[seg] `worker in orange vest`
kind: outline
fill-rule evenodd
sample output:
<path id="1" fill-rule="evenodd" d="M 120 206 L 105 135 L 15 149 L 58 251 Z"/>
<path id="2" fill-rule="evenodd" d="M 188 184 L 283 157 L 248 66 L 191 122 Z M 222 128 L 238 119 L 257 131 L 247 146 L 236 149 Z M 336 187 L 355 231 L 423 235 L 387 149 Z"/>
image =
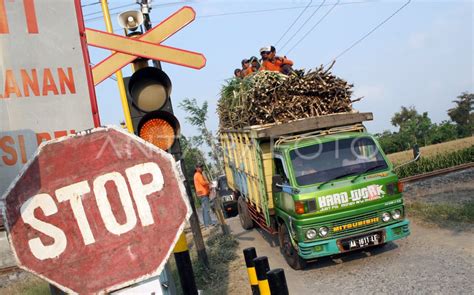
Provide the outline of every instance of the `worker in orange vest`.
<path id="1" fill-rule="evenodd" d="M 252 72 L 256 72 L 259 71 L 260 67 L 261 67 L 260 63 L 257 58 L 256 56 L 252 56 L 250 59 L 250 66 L 252 70 Z"/>
<path id="2" fill-rule="evenodd" d="M 242 77 L 244 77 L 250 75 L 252 73 L 252 69 L 250 65 L 250 61 L 247 59 L 243 59 L 241 62 L 242 66 L 242 70 L 241 73 Z"/>
<path id="3" fill-rule="evenodd" d="M 210 201 L 209 197 L 210 191 L 209 183 L 205 176 L 202 174 L 203 170 L 203 164 L 198 163 L 195 168 L 194 180 L 194 184 L 197 196 L 200 200 L 202 208 L 202 211 L 204 227 L 207 228 L 212 225 L 216 225 L 211 221 L 210 210 Z"/>
<path id="4" fill-rule="evenodd" d="M 276 56 L 276 50 L 274 46 L 267 46 L 260 49 L 260 53 L 263 61 L 260 70 L 274 71 L 282 73 L 287 75 L 294 71 L 292 70 L 293 62 L 285 57 Z"/>

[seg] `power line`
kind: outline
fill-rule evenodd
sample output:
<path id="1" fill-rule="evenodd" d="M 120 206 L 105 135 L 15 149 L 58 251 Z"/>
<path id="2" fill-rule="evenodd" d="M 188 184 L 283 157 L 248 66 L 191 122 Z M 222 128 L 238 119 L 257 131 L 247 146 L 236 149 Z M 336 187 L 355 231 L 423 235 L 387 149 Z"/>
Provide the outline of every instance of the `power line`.
<path id="1" fill-rule="evenodd" d="M 339 0 L 326 12 L 326 14 L 322 16 L 314 26 L 301 38 L 298 41 L 294 46 L 290 48 L 286 54 L 288 54 L 297 46 L 313 31 L 332 11 L 339 3 L 341 1 Z"/>
<path id="2" fill-rule="evenodd" d="M 291 10 L 296 9 L 303 8 L 306 6 L 289 6 L 291 7 L 287 7 L 268 9 L 254 10 L 242 11 L 223 13 L 197 16 L 196 18 L 208 18 L 224 16 L 232 15 L 236 15 L 249 14 L 266 12 L 279 11 Z M 355 1 L 339 3 L 338 6 L 347 5 L 358 4 L 362 4 L 370 2 L 379 2 L 379 0 L 363 0 L 359 1 Z M 312 5 L 309 7 L 316 7 L 322 4 L 318 4 L 316 5 Z M 334 4 L 324 4 L 326 5 L 321 5 L 324 6 L 330 6 Z"/>
<path id="3" fill-rule="evenodd" d="M 287 43 L 288 45 L 293 39 L 301 30 L 314 16 L 325 3 L 327 1 L 325 0 L 324 1 L 320 3 L 320 4 L 316 9 L 306 20 L 297 30 L 292 36 L 280 49 L 281 50 L 286 47 Z"/>
<path id="4" fill-rule="evenodd" d="M 128 4 L 120 6 L 117 6 L 109 9 L 109 11 L 117 10 L 120 9 L 128 7 L 134 5 L 138 4 L 136 3 L 132 3 L 134 4 Z M 101 11 L 94 12 L 84 15 L 84 17 L 86 17 L 96 15 L 104 13 L 100 10 Z M 96 18 L 102 18 L 102 16 L 98 17 Z M 90 19 L 86 21 L 93 20 L 91 19 Z M 97 17 L 93 18 L 94 19 Z"/>
<path id="5" fill-rule="evenodd" d="M 95 5 L 100 4 L 100 1 L 98 1 L 96 2 L 90 3 L 82 5 L 80 6 L 82 7 L 86 7 Z"/>
<path id="6" fill-rule="evenodd" d="M 152 8 L 159 7 L 170 6 L 175 5 L 186 4 L 184 3 L 194 2 L 192 1 L 177 1 L 179 2 L 175 2 L 156 4 L 152 5 Z M 132 4 L 125 5 L 114 7 L 109 9 L 109 11 L 112 11 L 124 8 L 137 4 L 138 3 L 134 3 Z M 88 21 L 93 21 L 98 20 L 103 18 L 103 16 L 97 16 L 85 20 Z M 102 11 L 98 11 L 98 12 L 91 13 L 84 16 L 85 17 L 100 14 L 102 14 Z M 110 16 L 114 16 L 119 14 L 122 12 L 118 12 L 114 13 L 111 13 Z"/>
<path id="7" fill-rule="evenodd" d="M 268 9 L 254 10 L 242 11 L 223 13 L 218 14 L 198 15 L 195 19 L 200 19 L 217 17 L 233 15 L 237 15 L 250 14 L 267 12 L 291 10 L 303 8 L 306 6 L 291 6 L 287 7 Z M 379 0 L 362 0 L 360 1 L 355 1 L 339 3 L 338 6 L 346 5 L 363 4 L 371 2 L 379 2 Z M 101 16 L 88 19 L 84 21 L 95 21 L 103 18 Z M 169 5 L 172 3 L 166 3 L 164 4 L 159 4 L 160 6 Z M 111 16 L 119 15 L 119 12 L 111 14 Z M 312 5 L 309 7 L 315 7 L 321 5 L 319 4 L 317 5 Z M 334 4 L 325 4 L 322 6 L 330 6 Z M 175 2 L 178 3 L 186 3 L 184 2 Z M 152 7 L 158 6 L 157 4 Z M 113 8 L 114 10 L 119 8 Z M 98 14 L 103 12 L 97 12 Z M 193 2 L 191 1 L 185 1 L 188 2 Z"/>
<path id="8" fill-rule="evenodd" d="M 387 22 L 402 10 L 411 3 L 411 0 L 409 0 L 404 4 L 388 17 L 385 19 L 371 30 L 351 45 L 336 56 L 333 60 L 336 60 L 356 46 L 370 35 Z M 331 62 L 329 62 L 325 65 L 327 65 Z"/>
<path id="9" fill-rule="evenodd" d="M 304 13 L 309 7 L 312 3 L 312 0 L 310 0 L 310 2 L 308 4 L 301 12 L 294 21 L 284 33 L 280 38 L 275 44 L 275 46 L 278 46 L 279 43 L 286 35 L 296 23 Z"/>

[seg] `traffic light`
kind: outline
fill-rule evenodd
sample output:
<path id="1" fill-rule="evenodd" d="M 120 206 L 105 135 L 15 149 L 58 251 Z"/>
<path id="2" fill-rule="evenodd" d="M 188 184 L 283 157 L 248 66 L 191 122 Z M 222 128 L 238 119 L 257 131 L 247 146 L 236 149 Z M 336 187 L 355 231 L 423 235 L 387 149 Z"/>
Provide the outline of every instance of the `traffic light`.
<path id="1" fill-rule="evenodd" d="M 178 140 L 180 129 L 180 125 L 173 113 L 172 106 L 170 98 L 172 86 L 171 81 L 166 73 L 160 69 L 153 67 L 145 66 L 135 71 L 131 77 L 124 78 L 125 86 L 127 90 L 127 98 L 135 134 L 143 139 L 168 152 L 175 155 L 180 153 Z"/>

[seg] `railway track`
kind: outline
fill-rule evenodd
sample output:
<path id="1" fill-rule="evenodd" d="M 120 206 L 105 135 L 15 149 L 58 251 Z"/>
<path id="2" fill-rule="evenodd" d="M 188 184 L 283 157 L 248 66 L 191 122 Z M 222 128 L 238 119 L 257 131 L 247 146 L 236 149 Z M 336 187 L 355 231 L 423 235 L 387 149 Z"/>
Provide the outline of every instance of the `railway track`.
<path id="1" fill-rule="evenodd" d="M 474 162 L 469 163 L 456 166 L 438 170 L 418 175 L 407 177 L 400 180 L 404 183 L 409 183 L 414 182 L 425 179 L 450 173 L 467 169 L 474 168 Z M 2 275 L 21 270 L 16 266 L 9 266 L 4 268 L 0 268 L 0 275 Z M 4 231 L 5 229 L 3 225 L 4 224 L 0 224 L 0 231 Z"/>
<path id="2" fill-rule="evenodd" d="M 450 168 L 441 169 L 426 173 L 403 178 L 400 181 L 404 183 L 409 183 L 414 182 L 425 179 L 450 173 L 467 169 L 474 168 L 474 162 L 463 164 L 457 166 L 449 167 Z"/>
<path id="3" fill-rule="evenodd" d="M 7 266 L 9 267 L 0 268 L 0 275 L 3 275 L 18 271 L 20 270 L 20 268 L 16 266 Z"/>

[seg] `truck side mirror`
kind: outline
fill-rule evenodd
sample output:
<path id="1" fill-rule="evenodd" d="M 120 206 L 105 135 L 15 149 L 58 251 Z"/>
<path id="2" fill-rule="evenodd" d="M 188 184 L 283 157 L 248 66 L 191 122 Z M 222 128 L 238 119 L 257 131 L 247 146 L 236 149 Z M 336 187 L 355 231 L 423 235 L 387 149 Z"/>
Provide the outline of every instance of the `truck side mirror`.
<path id="1" fill-rule="evenodd" d="M 418 161 L 419 160 L 421 156 L 419 147 L 416 143 L 413 147 L 413 153 L 414 161 Z"/>
<path id="2" fill-rule="evenodd" d="M 282 191 L 283 177 L 281 175 L 277 174 L 272 177 L 272 187 L 273 193 L 283 192 Z"/>

